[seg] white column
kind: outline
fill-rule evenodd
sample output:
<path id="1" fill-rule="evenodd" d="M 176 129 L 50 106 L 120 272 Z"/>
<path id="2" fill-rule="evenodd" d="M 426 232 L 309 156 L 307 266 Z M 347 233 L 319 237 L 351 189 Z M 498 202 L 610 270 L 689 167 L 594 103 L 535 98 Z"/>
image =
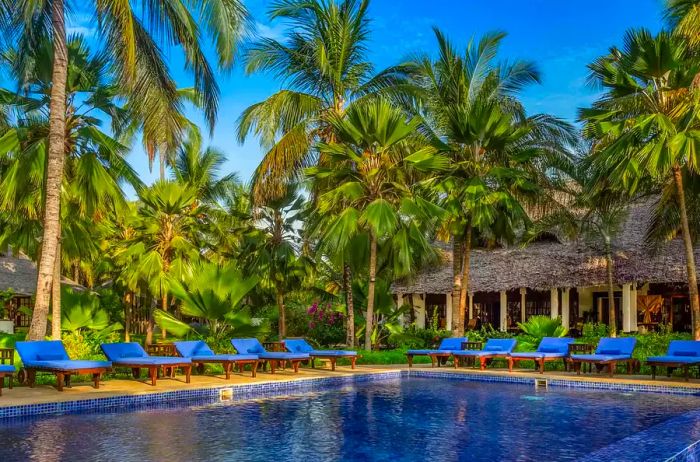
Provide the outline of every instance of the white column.
<path id="1" fill-rule="evenodd" d="M 507 295 L 506 291 L 500 291 L 500 319 L 499 326 L 501 331 L 506 331 L 508 326 L 507 325 Z"/>
<path id="2" fill-rule="evenodd" d="M 625 332 L 631 332 L 631 284 L 623 284 L 622 289 L 622 330 Z"/>
<path id="3" fill-rule="evenodd" d="M 569 288 L 563 288 L 562 291 L 562 307 L 561 311 L 562 325 L 568 329 L 570 325 L 570 307 Z"/>
<path id="4" fill-rule="evenodd" d="M 638 312 L 637 299 L 638 293 L 636 283 L 633 283 L 631 289 L 631 321 L 630 330 L 636 332 L 638 331 Z"/>
<path id="5" fill-rule="evenodd" d="M 474 318 L 473 309 L 473 300 L 474 294 L 471 292 L 469 292 L 468 295 L 468 302 L 469 318 L 470 320 Z"/>
<path id="6" fill-rule="evenodd" d="M 453 313 L 452 298 L 451 293 L 447 293 L 449 294 L 446 294 L 446 330 L 451 331 L 452 329 L 452 317 Z"/>
<path id="7" fill-rule="evenodd" d="M 397 293 L 397 307 L 400 308 L 403 306 L 403 294 L 399 293 Z M 406 319 L 405 319 L 407 315 L 404 315 L 399 318 L 399 322 L 402 327 L 405 327 L 406 323 Z"/>
<path id="8" fill-rule="evenodd" d="M 550 295 L 551 317 L 552 319 L 556 319 L 559 315 L 559 308 L 558 289 L 553 287 L 550 291 Z"/>
<path id="9" fill-rule="evenodd" d="M 521 306 L 521 322 L 524 323 L 526 322 L 526 295 L 527 289 L 523 287 L 524 288 L 520 288 L 521 302 L 520 300 Z"/>

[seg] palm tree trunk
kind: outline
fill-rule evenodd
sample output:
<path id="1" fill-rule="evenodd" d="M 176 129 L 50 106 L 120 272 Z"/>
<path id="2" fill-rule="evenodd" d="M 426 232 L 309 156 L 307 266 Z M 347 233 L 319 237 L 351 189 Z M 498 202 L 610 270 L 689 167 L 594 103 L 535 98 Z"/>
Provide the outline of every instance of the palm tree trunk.
<path id="1" fill-rule="evenodd" d="M 279 312 L 278 333 L 279 340 L 285 339 L 286 335 L 286 314 L 285 305 L 284 294 L 282 290 L 278 289 L 276 299 L 278 307 Z"/>
<path id="2" fill-rule="evenodd" d="M 693 336 L 695 340 L 700 340 L 700 300 L 698 294 L 698 287 L 694 251 L 690 231 L 685 200 L 685 194 L 682 175 L 681 168 L 677 166 L 673 168 L 673 173 L 676 186 L 679 204 L 683 240 L 684 244 L 687 269 L 687 277 L 689 289 L 689 296 L 692 316 L 693 332 Z"/>
<path id="3" fill-rule="evenodd" d="M 159 173 L 160 179 L 161 181 L 165 181 L 165 154 L 162 149 L 159 149 Z"/>
<path id="4" fill-rule="evenodd" d="M 156 302 L 154 298 L 151 298 L 149 306 L 148 319 L 146 329 L 146 335 L 145 342 L 147 346 L 153 343 L 154 325 L 154 308 Z"/>
<path id="5" fill-rule="evenodd" d="M 467 298 L 470 288 L 470 261 L 471 251 L 472 229 L 471 222 L 467 226 L 466 236 L 463 247 L 463 266 L 461 282 L 462 286 L 460 294 L 460 298 L 458 307 L 460 322 L 458 332 L 458 336 L 462 336 L 464 333 L 465 318 L 467 317 Z"/>
<path id="6" fill-rule="evenodd" d="M 452 238 L 453 260 L 453 280 L 452 303 L 453 308 L 452 317 L 452 332 L 454 336 L 460 336 L 463 331 L 463 320 L 460 324 L 460 315 L 459 310 L 461 295 L 462 284 L 463 250 L 463 243 L 460 238 L 453 234 Z M 462 326 L 462 330 L 460 332 L 460 326 Z"/>
<path id="7" fill-rule="evenodd" d="M 46 333 L 51 290 L 58 244 L 60 217 L 60 196 L 64 165 L 64 145 L 66 118 L 66 86 L 68 61 L 67 56 L 64 5 L 64 0 L 54 0 L 51 2 L 53 35 L 53 65 L 49 112 L 49 130 L 48 153 L 45 182 L 45 195 L 42 247 L 38 268 L 36 295 L 32 319 L 27 338 L 29 340 L 42 340 Z"/>
<path id="8" fill-rule="evenodd" d="M 169 311 L 168 310 L 168 297 L 167 292 L 163 291 L 161 298 L 161 309 L 165 312 Z M 162 328 L 161 333 L 161 338 L 166 340 L 167 336 L 167 332 L 165 328 Z"/>
<path id="9" fill-rule="evenodd" d="M 376 275 L 377 253 L 377 241 L 374 233 L 370 230 L 370 251 L 369 274 L 369 278 L 368 295 L 366 316 L 365 339 L 365 350 L 372 350 L 372 339 L 371 341 L 373 327 Z"/>
<path id="10" fill-rule="evenodd" d="M 344 264 L 343 279 L 346 301 L 346 344 L 352 348 L 355 346 L 355 327 L 354 304 L 352 290 L 352 270 L 348 264 Z"/>
<path id="11" fill-rule="evenodd" d="M 609 315 L 609 328 L 611 337 L 616 337 L 617 329 L 616 313 L 615 308 L 614 291 L 613 262 L 610 238 L 606 236 L 605 238 L 606 258 L 606 265 L 608 284 L 608 293 Z"/>
<path id="12" fill-rule="evenodd" d="M 133 294 L 131 291 L 127 291 L 124 297 L 124 325 L 125 341 L 130 343 L 131 323 L 131 318 L 132 304 Z"/>
<path id="13" fill-rule="evenodd" d="M 53 340 L 61 340 L 61 257 L 61 244 L 59 239 L 57 246 L 57 252 L 54 268 L 54 273 L 52 285 L 51 303 L 52 311 L 52 319 L 51 323 L 52 335 Z"/>

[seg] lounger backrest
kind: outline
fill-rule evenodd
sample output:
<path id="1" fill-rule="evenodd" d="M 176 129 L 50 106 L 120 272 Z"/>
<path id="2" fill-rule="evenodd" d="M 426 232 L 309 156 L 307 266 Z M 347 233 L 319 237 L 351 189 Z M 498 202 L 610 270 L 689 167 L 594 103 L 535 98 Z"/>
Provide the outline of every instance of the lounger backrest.
<path id="1" fill-rule="evenodd" d="M 61 340 L 51 340 L 49 341 L 24 341 L 16 342 L 15 347 L 23 363 L 38 361 L 70 360 L 70 359 Z"/>
<path id="2" fill-rule="evenodd" d="M 483 351 L 502 352 L 510 352 L 514 349 L 517 342 L 516 339 L 488 339 L 486 343 L 483 348 Z"/>
<path id="3" fill-rule="evenodd" d="M 194 341 L 179 341 L 173 342 L 177 351 L 179 355 L 186 358 L 196 356 L 211 356 L 216 355 L 205 342 L 201 340 L 196 340 Z"/>
<path id="4" fill-rule="evenodd" d="M 605 355 L 612 355 L 631 356 L 634 350 L 636 343 L 636 338 L 632 337 L 623 337 L 621 338 L 601 338 L 596 350 L 596 354 Z"/>
<path id="5" fill-rule="evenodd" d="M 569 344 L 574 342 L 574 338 L 565 338 L 544 337 L 537 348 L 537 352 L 542 353 L 568 353 Z"/>
<path id="6" fill-rule="evenodd" d="M 111 361 L 117 362 L 122 359 L 131 358 L 139 358 L 148 357 L 148 355 L 141 345 L 134 342 L 128 343 L 105 343 L 101 344 L 101 348 L 106 357 Z"/>
<path id="7" fill-rule="evenodd" d="M 285 339 L 285 346 L 288 351 L 294 353 L 307 353 L 312 351 L 315 349 L 304 339 Z"/>
<path id="8" fill-rule="evenodd" d="M 670 342 L 667 355 L 670 356 L 696 357 L 700 357 L 700 341 L 686 340 L 674 340 Z"/>
<path id="9" fill-rule="evenodd" d="M 241 338 L 237 339 L 232 339 L 231 342 L 234 347 L 239 354 L 254 354 L 265 353 L 266 351 L 258 339 L 254 338 Z"/>
<path id="10" fill-rule="evenodd" d="M 468 337 L 460 337 L 458 338 L 446 338 L 442 340 L 438 350 L 462 350 L 462 344 L 468 341 Z"/>

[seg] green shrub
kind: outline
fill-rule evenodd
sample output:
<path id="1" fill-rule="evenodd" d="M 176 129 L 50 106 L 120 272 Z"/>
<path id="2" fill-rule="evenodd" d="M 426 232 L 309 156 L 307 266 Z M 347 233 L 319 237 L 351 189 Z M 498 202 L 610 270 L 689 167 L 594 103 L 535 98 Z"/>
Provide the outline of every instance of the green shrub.
<path id="1" fill-rule="evenodd" d="M 560 317 L 553 319 L 548 316 L 531 316 L 526 323 L 517 323 L 524 334 L 518 335 L 518 343 L 517 347 L 518 351 L 526 351 L 535 350 L 544 337 L 565 337 L 569 331 L 562 325 Z"/>
<path id="2" fill-rule="evenodd" d="M 315 302 L 307 309 L 308 323 L 308 337 L 320 345 L 327 346 L 342 344 L 346 342 L 345 318 L 342 312 L 337 309 L 330 303 L 321 303 Z"/>
<path id="3" fill-rule="evenodd" d="M 415 325 L 410 325 L 404 329 L 401 333 L 389 336 L 388 343 L 399 348 L 408 348 L 415 349 L 432 348 L 437 347 L 443 338 L 451 337 L 451 332 L 446 330 L 430 328 L 425 329 L 416 327 Z"/>

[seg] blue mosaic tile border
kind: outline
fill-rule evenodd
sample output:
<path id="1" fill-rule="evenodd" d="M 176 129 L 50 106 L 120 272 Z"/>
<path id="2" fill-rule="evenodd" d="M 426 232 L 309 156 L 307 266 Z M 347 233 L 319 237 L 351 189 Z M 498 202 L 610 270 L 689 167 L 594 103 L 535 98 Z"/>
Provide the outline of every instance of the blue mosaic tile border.
<path id="1" fill-rule="evenodd" d="M 200 405 L 216 403 L 221 401 L 220 395 L 222 390 L 232 390 L 231 401 L 235 401 L 317 391 L 371 381 L 395 379 L 400 380 L 403 375 L 401 371 L 390 371 L 379 373 L 358 374 L 349 376 L 322 377 L 240 385 L 231 384 L 208 388 L 179 390 L 166 392 L 98 398 L 72 401 L 0 407 L 0 419 L 16 418 L 88 412 L 111 411 L 117 409 L 136 410 L 164 404 L 181 404 Z"/>
<path id="2" fill-rule="evenodd" d="M 569 379 L 555 379 L 544 377 L 549 387 L 577 388 L 606 390 L 622 392 L 641 392 L 690 395 L 700 395 L 700 388 L 677 386 L 654 385 L 606 382 L 600 382 Z M 537 379 L 530 377 L 497 375 L 499 376 L 467 372 L 441 372 L 437 370 L 418 370 L 412 369 L 407 373 L 411 376 L 487 382 L 512 383 L 534 385 Z"/>

